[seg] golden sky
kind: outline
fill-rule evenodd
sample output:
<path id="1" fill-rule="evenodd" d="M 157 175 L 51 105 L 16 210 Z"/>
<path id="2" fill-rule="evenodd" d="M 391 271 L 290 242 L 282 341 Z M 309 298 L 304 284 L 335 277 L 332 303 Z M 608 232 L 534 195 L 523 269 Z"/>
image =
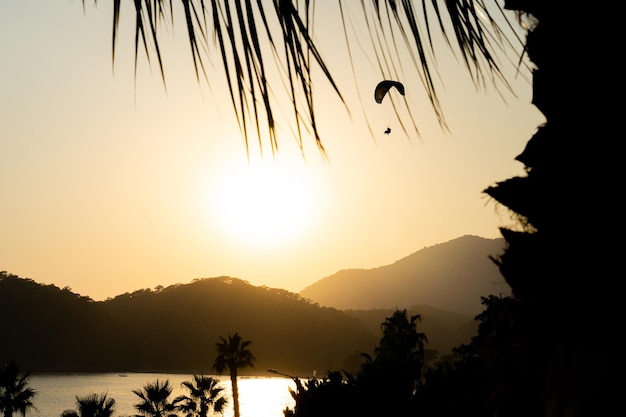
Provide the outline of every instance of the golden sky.
<path id="1" fill-rule="evenodd" d="M 196 83 L 183 25 L 175 25 L 165 59 L 166 91 L 156 65 L 151 70 L 142 55 L 135 84 L 133 72 L 133 25 L 131 13 L 122 15 L 122 31 L 114 67 L 111 61 L 111 7 L 106 1 L 83 9 L 80 1 L 27 0 L 0 3 L 0 196 L 0 269 L 45 284 L 54 284 L 98 300 L 139 289 L 189 282 L 196 278 L 230 275 L 253 283 L 297 291 L 341 269 L 375 267 L 389 264 L 423 248 L 467 234 L 499 238 L 498 227 L 511 223 L 481 191 L 493 183 L 524 172 L 521 164 L 513 160 L 544 119 L 532 105 L 529 77 L 509 77 L 516 95 L 476 90 L 463 66 L 440 47 L 441 101 L 452 133 L 445 133 L 438 126 L 415 73 L 405 72 L 406 99 L 422 135 L 404 135 L 388 101 L 376 104 L 372 94 L 380 76 L 368 55 L 355 59 L 356 69 L 354 76 L 339 41 L 343 35 L 335 14 L 326 12 L 315 34 L 349 104 L 349 114 L 322 81 L 316 87 L 317 114 L 328 159 L 322 158 L 311 138 L 305 138 L 304 158 L 286 125 L 279 125 L 279 152 L 273 157 L 267 145 L 262 154 L 252 141 L 249 161 L 223 81 L 223 70 L 218 58 L 209 62 L 210 85 Z M 281 112 L 290 112 L 289 102 L 281 102 Z M 375 132 L 372 138 L 366 120 Z"/>

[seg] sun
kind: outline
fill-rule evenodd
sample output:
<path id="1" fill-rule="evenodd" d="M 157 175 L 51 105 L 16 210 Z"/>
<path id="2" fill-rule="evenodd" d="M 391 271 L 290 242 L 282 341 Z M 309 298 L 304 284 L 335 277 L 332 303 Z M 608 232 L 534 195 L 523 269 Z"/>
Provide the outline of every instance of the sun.
<path id="1" fill-rule="evenodd" d="M 215 220 L 224 234 L 229 238 L 243 244 L 266 247 L 290 243 L 300 238 L 311 225 L 314 213 L 315 191 L 310 177 L 304 168 L 293 165 L 281 166 L 275 161 L 260 160 L 228 167 L 222 171 L 214 193 L 211 198 Z"/>

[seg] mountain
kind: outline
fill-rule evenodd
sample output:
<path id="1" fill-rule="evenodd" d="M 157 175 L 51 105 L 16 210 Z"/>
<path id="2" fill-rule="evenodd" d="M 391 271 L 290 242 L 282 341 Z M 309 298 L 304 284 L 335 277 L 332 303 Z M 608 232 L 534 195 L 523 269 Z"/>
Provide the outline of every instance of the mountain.
<path id="1" fill-rule="evenodd" d="M 361 360 L 360 353 L 372 353 L 381 336 L 380 324 L 393 313 L 392 309 L 341 311 L 335 308 L 323 307 L 286 290 L 253 286 L 243 280 L 227 277 L 197 279 L 189 283 L 136 291 L 98 302 L 54 285 L 44 285 L 27 278 L 21 278 L 3 271 L 0 278 L 0 364 L 13 358 L 24 369 L 40 372 L 163 372 L 210 373 L 215 356 L 215 345 L 221 337 L 237 332 L 246 340 L 252 341 L 250 348 L 256 357 L 255 368 L 242 370 L 241 375 L 265 374 L 268 367 L 279 369 L 294 375 L 308 376 L 314 370 L 357 370 Z M 469 316 L 425 306 L 407 312 L 423 316 L 418 330 L 427 335 L 429 358 L 435 350 L 444 355 L 458 345 L 469 342 L 476 329 L 476 322 Z"/>
<path id="2" fill-rule="evenodd" d="M 367 270 L 357 269 L 340 271 L 306 288 L 298 294 L 279 289 L 251 285 L 246 281 L 230 277 L 204 278 L 183 284 L 139 290 L 99 302 L 53 285 L 46 285 L 0 271 L 0 363 L 13 358 L 24 368 L 39 372 L 174 372 L 209 373 L 216 355 L 215 344 L 222 338 L 237 331 L 244 339 L 252 341 L 251 349 L 257 358 L 255 369 L 242 371 L 242 375 L 259 373 L 264 374 L 269 367 L 300 375 L 316 370 L 357 370 L 361 352 L 371 354 L 381 335 L 380 325 L 397 308 L 422 317 L 417 329 L 428 337 L 427 350 L 447 354 L 455 347 L 468 342 L 475 333 L 477 324 L 473 317 L 483 311 L 480 296 L 504 293 L 509 290 L 489 256 L 501 253 L 504 239 L 487 239 L 474 236 L 464 236 L 445 243 L 425 248 L 390 265 Z"/>
<path id="3" fill-rule="evenodd" d="M 343 270 L 322 279 L 300 291 L 300 295 L 324 306 L 333 307 L 341 310 L 402 309 L 420 305 L 426 305 L 445 310 L 467 314 L 473 316 L 483 311 L 480 297 L 492 294 L 509 294 L 509 288 L 489 256 L 497 256 L 503 252 L 504 238 L 489 239 L 470 235 L 466 235 L 447 242 L 424 248 L 392 264 L 371 269 L 353 269 Z"/>
<path id="4" fill-rule="evenodd" d="M 209 373 L 216 356 L 215 345 L 220 339 L 236 332 L 251 343 L 250 348 L 257 358 L 254 369 L 242 371 L 242 375 L 259 373 L 265 374 L 268 367 L 295 373 L 341 369 L 356 351 L 371 352 L 378 339 L 360 321 L 336 309 L 321 307 L 285 290 L 253 286 L 245 281 L 228 277 L 209 278 L 163 288 L 141 290 L 99 302 L 53 285 L 43 285 L 31 280 L 0 272 L 0 363 L 14 358 L 24 369 L 31 369 L 35 372 L 170 372 Z"/>

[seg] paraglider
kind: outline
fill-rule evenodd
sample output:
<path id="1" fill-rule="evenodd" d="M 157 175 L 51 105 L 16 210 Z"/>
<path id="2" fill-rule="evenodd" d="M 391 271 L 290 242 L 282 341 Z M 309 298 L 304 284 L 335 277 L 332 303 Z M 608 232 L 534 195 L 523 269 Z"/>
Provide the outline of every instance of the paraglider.
<path id="1" fill-rule="evenodd" d="M 392 80 L 384 80 L 379 82 L 375 89 L 375 93 L 374 96 L 377 103 L 381 103 L 383 99 L 389 90 L 394 86 L 400 93 L 403 97 L 405 93 L 404 85 L 400 82 Z"/>
<path id="2" fill-rule="evenodd" d="M 389 90 L 393 87 L 397 89 L 400 94 L 404 96 L 405 92 L 404 86 L 401 82 L 392 80 L 383 80 L 377 84 L 374 94 L 375 101 L 378 103 L 382 103 L 382 101 L 386 95 Z M 387 129 L 383 133 L 387 135 L 391 134 L 391 128 L 387 126 Z"/>

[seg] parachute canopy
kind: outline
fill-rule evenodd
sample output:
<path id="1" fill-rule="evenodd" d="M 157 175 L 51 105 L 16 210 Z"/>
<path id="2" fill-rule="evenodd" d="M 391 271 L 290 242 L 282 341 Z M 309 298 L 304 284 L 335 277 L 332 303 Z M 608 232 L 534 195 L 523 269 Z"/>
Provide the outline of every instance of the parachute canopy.
<path id="1" fill-rule="evenodd" d="M 391 87 L 395 87 L 400 93 L 400 94 L 404 95 L 405 93 L 404 85 L 397 81 L 389 80 L 386 80 L 379 82 L 375 89 L 375 99 L 377 103 L 381 103 L 383 99 Z"/>

